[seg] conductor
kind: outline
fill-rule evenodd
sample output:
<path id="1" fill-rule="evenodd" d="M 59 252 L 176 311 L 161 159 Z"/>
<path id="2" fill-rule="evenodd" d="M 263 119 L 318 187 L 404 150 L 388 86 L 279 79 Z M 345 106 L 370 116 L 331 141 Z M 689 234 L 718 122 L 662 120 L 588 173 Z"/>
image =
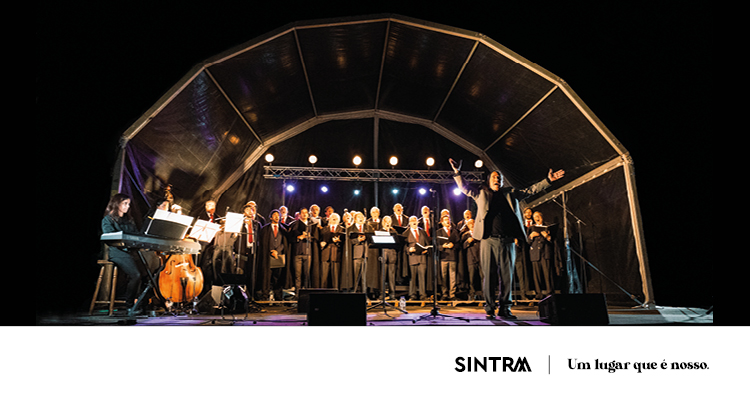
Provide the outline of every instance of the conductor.
<path id="1" fill-rule="evenodd" d="M 503 187 L 503 175 L 498 171 L 493 171 L 488 178 L 488 183 L 477 187 L 465 183 L 460 174 L 461 165 L 453 160 L 448 159 L 454 172 L 454 178 L 460 190 L 466 195 L 474 199 L 477 205 L 477 215 L 473 233 L 473 237 L 483 242 L 480 251 L 480 266 L 483 273 L 482 288 L 485 301 L 485 309 L 488 319 L 494 319 L 496 307 L 499 316 L 505 319 L 517 319 L 511 312 L 513 279 L 515 260 L 515 239 L 526 240 L 526 234 L 521 222 L 520 200 L 542 191 L 549 187 L 552 182 L 565 176 L 563 169 L 554 172 L 550 169 L 547 178 L 532 185 L 527 188 L 518 190 L 511 187 Z M 493 259 L 497 265 L 500 293 L 498 306 L 495 304 L 490 270 Z"/>

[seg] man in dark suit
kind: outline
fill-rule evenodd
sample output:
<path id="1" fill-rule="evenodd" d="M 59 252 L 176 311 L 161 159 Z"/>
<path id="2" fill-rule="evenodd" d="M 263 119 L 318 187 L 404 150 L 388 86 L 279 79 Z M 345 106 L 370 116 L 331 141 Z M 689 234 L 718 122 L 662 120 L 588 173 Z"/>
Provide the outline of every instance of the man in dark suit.
<path id="1" fill-rule="evenodd" d="M 204 277 L 204 288 L 203 293 L 211 292 L 211 287 L 215 284 L 220 284 L 218 273 L 214 265 L 213 260 L 215 259 L 214 255 L 216 248 L 216 237 L 210 242 L 199 242 L 201 246 L 201 251 L 196 257 L 196 265 L 202 270 Z M 190 215 L 198 219 L 218 224 L 223 223 L 222 215 L 216 211 L 216 201 L 212 200 L 207 200 L 204 204 L 203 208 L 198 210 L 196 214 Z"/>
<path id="2" fill-rule="evenodd" d="M 318 288 L 321 287 L 321 270 L 320 253 L 321 249 L 319 245 L 319 234 L 323 224 L 323 219 L 320 215 L 320 207 L 316 204 L 312 204 L 309 209 L 309 220 L 311 224 L 311 261 L 310 259 L 311 270 L 310 287 Z"/>
<path id="3" fill-rule="evenodd" d="M 436 221 L 439 226 L 439 219 L 434 221 L 432 217 L 432 212 L 428 206 L 422 206 L 420 210 L 421 216 L 418 221 L 419 226 L 427 236 L 427 242 L 432 246 L 436 230 Z M 435 263 L 437 255 L 434 251 L 429 251 L 426 256 L 426 274 L 425 283 L 428 291 L 432 292 L 435 286 L 434 284 L 436 279 L 438 287 L 440 284 L 440 278 L 439 267 Z M 437 292 L 432 294 L 437 296 Z"/>
<path id="4" fill-rule="evenodd" d="M 289 237 L 292 243 L 292 253 L 293 259 L 295 288 L 298 293 L 301 288 L 310 288 L 311 280 L 311 255 L 312 253 L 311 244 L 314 233 L 315 235 L 314 227 L 309 219 L 308 208 L 302 208 L 299 212 L 299 219 L 293 222 L 288 229 L 289 233 Z"/>
<path id="5" fill-rule="evenodd" d="M 522 240 L 516 240 L 516 273 L 519 283 L 520 299 L 528 299 L 530 295 L 531 266 L 531 262 L 529 259 L 529 242 Z M 531 228 L 534 224 L 532 216 L 534 211 L 527 207 L 523 211 L 523 226 L 527 236 L 531 232 Z"/>
<path id="6" fill-rule="evenodd" d="M 478 287 L 481 293 L 481 282 L 483 278 L 483 274 L 480 265 L 480 254 L 481 242 L 473 237 L 474 221 L 472 218 L 466 222 L 464 231 L 462 237 L 463 248 L 466 255 L 469 291 L 469 300 L 474 300 L 477 296 L 476 291 Z M 479 280 L 476 279 L 478 275 Z"/>
<path id="7" fill-rule="evenodd" d="M 455 300 L 456 289 L 457 285 L 457 251 L 460 246 L 460 237 L 457 228 L 451 222 L 449 214 L 445 214 L 441 219 L 441 223 L 442 227 L 436 232 L 440 261 L 442 281 L 442 295 L 444 300 Z"/>
<path id="8" fill-rule="evenodd" d="M 529 259 L 532 266 L 534 286 L 535 284 L 536 299 L 540 299 L 548 294 L 553 292 L 552 276 L 550 267 L 552 256 L 552 245 L 550 242 L 552 238 L 548 229 L 544 224 L 542 212 L 537 211 L 533 213 L 534 224 L 530 229 L 528 236 L 529 252 Z"/>
<path id="9" fill-rule="evenodd" d="M 485 310 L 489 319 L 494 319 L 496 306 L 494 299 L 494 288 L 490 281 L 490 267 L 493 260 L 497 263 L 500 291 L 498 315 L 506 319 L 517 319 L 511 312 L 513 279 L 514 272 L 516 239 L 526 240 L 526 234 L 521 224 L 520 200 L 544 190 L 550 186 L 552 182 L 564 176 L 564 170 L 554 172 L 550 168 L 547 178 L 521 190 L 510 187 L 503 187 L 503 179 L 500 171 L 493 171 L 488 178 L 488 184 L 477 187 L 465 183 L 460 174 L 460 165 L 451 159 L 449 161 L 455 173 L 454 178 L 460 190 L 466 195 L 473 198 L 477 205 L 477 215 L 474 228 L 474 237 L 483 241 L 480 249 L 481 267 L 484 275 L 483 282 L 483 292 L 485 300 Z"/>
<path id="10" fill-rule="evenodd" d="M 256 213 L 257 209 L 254 202 L 249 202 L 243 207 L 244 221 L 239 238 L 236 243 L 239 260 L 238 265 L 239 269 L 236 273 L 244 273 L 249 291 L 256 298 L 263 296 L 261 282 L 261 271 L 257 266 L 256 255 L 258 243 L 258 236 L 263 224 L 260 222 L 266 219 L 257 218 Z"/>
<path id="11" fill-rule="evenodd" d="M 393 215 L 391 215 L 392 222 L 392 226 L 407 227 L 408 225 L 408 217 L 403 214 L 403 207 L 399 202 L 393 206 Z"/>
<path id="12" fill-rule="evenodd" d="M 193 215 L 194 217 L 214 223 L 219 223 L 220 219 L 223 216 L 216 212 L 216 201 L 212 200 L 207 200 L 204 204 L 204 209 L 199 211 L 198 215 Z"/>
<path id="13" fill-rule="evenodd" d="M 416 216 L 411 216 L 409 220 L 410 227 L 406 232 L 406 245 L 408 257 L 408 261 L 411 272 L 411 278 L 409 290 L 409 300 L 426 299 L 426 284 L 427 256 L 431 242 L 424 231 L 419 225 L 419 221 Z M 420 294 L 417 298 L 417 290 Z"/>
<path id="14" fill-rule="evenodd" d="M 381 253 L 380 249 L 371 247 L 368 250 L 368 259 L 366 275 L 368 298 L 375 299 L 379 298 L 379 292 L 385 288 L 381 288 L 381 266 L 379 260 Z M 382 219 L 380 215 L 380 209 L 377 207 L 372 207 L 370 211 L 370 216 L 366 221 L 369 231 L 374 232 L 382 229 Z"/>
<path id="15" fill-rule="evenodd" d="M 467 223 L 468 221 L 473 219 L 471 211 L 467 209 L 463 213 L 463 219 L 456 224 L 457 229 L 458 229 L 460 234 L 463 234 L 467 229 Z"/>
<path id="16" fill-rule="evenodd" d="M 381 264 L 385 266 L 385 270 L 382 272 L 387 279 L 390 291 L 389 292 L 389 300 L 395 300 L 395 295 L 396 291 L 395 287 L 396 277 L 396 267 L 400 257 L 399 256 L 400 248 L 399 250 L 391 248 L 382 248 L 381 253 L 382 260 Z M 392 220 L 391 216 L 384 216 L 382 220 L 381 230 L 393 236 L 399 236 L 398 232 L 392 227 Z"/>
<path id="17" fill-rule="evenodd" d="M 368 247 L 365 233 L 371 233 L 370 227 L 366 222 L 364 214 L 360 212 L 355 212 L 354 221 L 356 222 L 350 226 L 347 230 L 350 245 L 349 254 L 351 261 L 353 277 L 353 289 L 355 292 L 358 287 L 362 287 L 363 294 L 366 291 L 367 280 L 365 275 L 366 262 L 376 262 L 376 260 L 367 261 L 367 255 Z M 360 286 L 360 281 L 362 285 Z"/>
<path id="18" fill-rule="evenodd" d="M 266 221 L 264 217 L 258 213 L 257 208 L 257 203 L 254 201 L 248 201 L 243 208 L 244 214 L 245 212 L 246 217 L 250 218 L 258 222 L 262 226 L 266 225 Z"/>
<path id="19" fill-rule="evenodd" d="M 326 227 L 331 216 L 335 211 L 333 207 L 332 206 L 328 206 L 324 209 L 324 213 L 321 219 L 321 227 Z M 341 222 L 340 219 L 340 215 L 339 218 L 339 222 Z"/>
<path id="20" fill-rule="evenodd" d="M 393 214 L 391 215 L 392 225 L 400 234 L 403 234 L 405 228 L 409 226 L 408 220 L 409 218 L 402 212 L 404 211 L 403 207 L 400 203 L 396 203 L 393 207 Z M 397 282 L 405 282 L 409 275 L 409 268 L 407 260 L 407 254 L 405 248 L 397 250 L 398 259 L 397 263 L 396 278 Z"/>
<path id="21" fill-rule="evenodd" d="M 285 281 L 286 273 L 288 273 L 289 255 L 287 235 L 287 231 L 283 224 L 280 223 L 280 214 L 278 210 L 273 210 L 269 216 L 270 223 L 261 228 L 258 240 L 259 247 L 258 252 L 258 267 L 260 271 L 261 281 L 260 286 L 262 294 L 260 299 L 266 299 L 273 292 L 274 300 L 282 300 L 282 291 Z"/>
<path id="22" fill-rule="evenodd" d="M 288 214 L 288 207 L 281 205 L 278 210 L 280 215 L 280 218 L 279 222 L 286 228 L 287 228 L 294 222 L 294 218 Z"/>
<path id="23" fill-rule="evenodd" d="M 433 222 L 430 215 L 431 211 L 428 206 L 422 206 L 420 212 L 422 216 L 419 220 L 419 227 L 423 229 L 427 235 L 430 242 L 435 232 L 435 227 L 433 226 Z"/>
<path id="24" fill-rule="evenodd" d="M 340 223 L 340 216 L 336 213 L 332 213 L 327 218 L 327 225 L 321 228 L 320 232 L 319 243 L 321 247 L 321 287 L 331 287 L 336 289 L 340 289 L 339 280 L 343 249 L 345 232 L 344 228 Z"/>

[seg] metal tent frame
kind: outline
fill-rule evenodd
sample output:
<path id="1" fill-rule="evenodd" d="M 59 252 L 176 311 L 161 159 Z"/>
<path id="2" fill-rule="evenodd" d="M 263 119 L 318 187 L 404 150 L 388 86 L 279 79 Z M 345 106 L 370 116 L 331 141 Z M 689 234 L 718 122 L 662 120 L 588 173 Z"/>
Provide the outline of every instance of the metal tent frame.
<path id="1" fill-rule="evenodd" d="M 365 179 L 397 179 L 390 170 L 380 169 L 381 120 L 421 126 L 482 160 L 489 170 L 501 170 L 511 185 L 523 188 L 553 166 L 569 171 L 564 182 L 546 195 L 528 201 L 533 207 L 613 172 L 623 174 L 634 248 L 644 304 L 655 304 L 632 161 L 627 150 L 562 79 L 480 33 L 390 14 L 292 23 L 219 54 L 194 67 L 121 135 L 122 156 L 113 190 L 145 193 L 167 180 L 182 179 L 183 197 L 194 205 L 204 193 L 217 200 L 247 174 L 269 150 L 331 121 L 372 120 L 373 160 L 368 170 L 377 171 L 378 176 Z M 288 169 L 284 172 L 315 180 L 316 168 Z M 344 174 L 355 174 L 348 169 L 325 169 Z"/>

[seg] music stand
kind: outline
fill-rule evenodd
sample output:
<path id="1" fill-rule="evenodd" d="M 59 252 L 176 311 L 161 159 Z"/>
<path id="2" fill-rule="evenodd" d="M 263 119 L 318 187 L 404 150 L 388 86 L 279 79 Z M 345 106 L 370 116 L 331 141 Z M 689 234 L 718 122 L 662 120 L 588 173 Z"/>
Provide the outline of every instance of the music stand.
<path id="1" fill-rule="evenodd" d="M 223 293 L 227 286 L 239 289 L 244 298 L 245 314 L 245 321 L 250 312 L 257 313 L 262 313 L 266 311 L 255 301 L 255 282 L 257 261 L 258 231 L 256 228 L 256 221 L 247 217 L 243 214 L 227 212 L 227 223 L 225 226 L 225 233 L 232 233 L 237 235 L 238 240 L 243 240 L 246 242 L 250 232 L 243 232 L 242 227 L 249 219 L 252 232 L 253 242 L 251 245 L 250 250 L 252 261 L 249 266 L 245 265 L 243 274 L 228 274 L 220 273 L 219 276 L 224 286 Z M 232 250 L 236 255 L 233 259 L 234 272 L 238 271 L 240 258 L 246 261 L 245 255 L 236 253 L 236 247 L 232 245 Z M 250 277 L 248 285 L 248 268 Z M 243 284 L 246 289 L 242 290 Z M 223 308 L 222 310 L 222 319 L 223 317 Z"/>
<path id="2" fill-rule="evenodd" d="M 463 320 L 469 323 L 469 319 L 461 317 L 448 315 L 439 313 L 439 307 L 437 303 L 438 284 L 437 283 L 439 275 L 438 276 L 439 271 L 438 267 L 439 261 L 439 253 L 435 250 L 438 248 L 437 239 L 437 235 L 432 235 L 432 249 L 437 252 L 433 257 L 433 306 L 429 314 L 423 315 L 412 322 L 416 323 L 416 321 L 428 318 L 445 317 Z M 440 210 L 439 190 L 429 189 L 435 199 L 435 210 Z M 435 227 L 433 218 L 434 212 L 431 210 L 430 224 Z"/>
<path id="3" fill-rule="evenodd" d="M 396 250 L 403 247 L 403 237 L 397 234 L 391 234 L 387 232 L 381 231 L 377 233 L 366 233 L 367 241 L 370 248 L 385 249 L 392 249 Z M 409 314 L 407 311 L 394 306 L 388 303 L 385 298 L 385 277 L 387 270 L 384 258 L 381 251 L 379 258 L 381 262 L 381 300 L 376 304 L 369 307 L 366 311 L 368 311 L 375 308 L 382 307 L 385 314 L 388 315 L 387 311 L 387 307 L 390 307 L 399 311 L 405 314 Z"/>

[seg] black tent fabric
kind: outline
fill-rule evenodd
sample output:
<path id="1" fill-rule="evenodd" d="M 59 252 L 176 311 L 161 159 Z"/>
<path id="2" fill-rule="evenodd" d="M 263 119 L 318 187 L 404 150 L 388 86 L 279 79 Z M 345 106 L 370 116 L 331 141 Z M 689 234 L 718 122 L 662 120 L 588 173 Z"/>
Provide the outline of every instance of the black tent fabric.
<path id="1" fill-rule="evenodd" d="M 134 212 L 138 220 L 169 183 L 178 202 L 189 212 L 197 211 L 206 199 L 218 200 L 220 208 L 241 212 L 240 206 L 251 199 L 259 203 L 261 214 L 286 203 L 292 210 L 315 203 L 340 209 L 368 209 L 376 204 L 387 211 L 397 200 L 406 204 L 408 214 L 416 214 L 426 200 L 416 197 L 416 184 L 402 187 L 400 199 L 389 198 L 384 185 L 362 184 L 361 198 L 324 198 L 310 183 L 306 193 L 287 198 L 278 181 L 262 179 L 262 156 L 273 152 L 276 165 L 309 166 L 307 155 L 315 153 L 320 161 L 315 167 L 350 167 L 353 154 L 363 156 L 363 168 L 385 168 L 391 154 L 400 157 L 399 168 L 424 169 L 423 158 L 435 157 L 435 169 L 448 170 L 447 158 L 463 159 L 466 165 L 481 158 L 487 170 L 499 169 L 513 187 L 524 187 L 544 177 L 549 169 L 565 169 L 566 177 L 540 198 L 528 200 L 531 205 L 548 209 L 548 218 L 562 221 L 574 214 L 583 224 L 566 232 L 580 240 L 579 247 L 600 272 L 589 271 L 579 259 L 572 264 L 613 302 L 654 305 L 630 154 L 563 80 L 480 33 L 397 15 L 388 14 L 292 23 L 208 59 L 188 73 L 124 133 L 113 191 L 125 192 L 135 199 Z M 465 198 L 453 200 L 446 185 L 443 203 L 456 215 L 470 207 Z M 570 200 L 564 212 L 555 202 L 565 192 Z M 355 183 L 332 188 L 344 192 Z"/>

